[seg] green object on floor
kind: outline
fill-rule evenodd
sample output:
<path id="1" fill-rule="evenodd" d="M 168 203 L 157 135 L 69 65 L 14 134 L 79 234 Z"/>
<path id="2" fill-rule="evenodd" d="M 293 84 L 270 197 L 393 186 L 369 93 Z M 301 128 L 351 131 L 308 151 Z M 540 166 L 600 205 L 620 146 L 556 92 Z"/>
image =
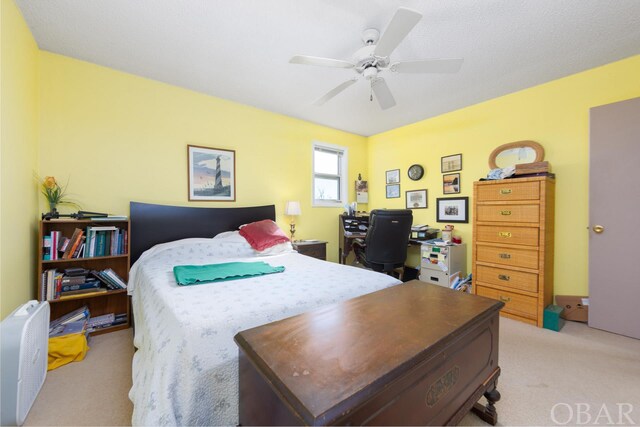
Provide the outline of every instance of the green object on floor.
<path id="1" fill-rule="evenodd" d="M 560 317 L 561 314 L 564 308 L 553 304 L 546 307 L 543 314 L 543 327 L 547 329 L 555 331 L 559 331 L 564 326 L 565 320 Z"/>
<path id="2" fill-rule="evenodd" d="M 279 273 L 285 270 L 284 266 L 278 266 L 274 267 L 264 262 L 231 262 L 205 265 L 192 265 L 174 266 L 173 271 L 178 285 L 190 285 L 214 282 L 228 281 L 274 273 Z"/>

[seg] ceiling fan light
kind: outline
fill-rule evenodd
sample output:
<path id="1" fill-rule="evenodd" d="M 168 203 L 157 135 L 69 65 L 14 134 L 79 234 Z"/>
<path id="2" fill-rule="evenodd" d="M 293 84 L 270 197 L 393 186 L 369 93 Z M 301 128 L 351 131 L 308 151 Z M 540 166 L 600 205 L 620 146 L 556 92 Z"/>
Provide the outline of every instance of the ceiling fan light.
<path id="1" fill-rule="evenodd" d="M 371 80 L 376 78 L 378 73 L 378 69 L 374 66 L 370 66 L 372 67 L 365 68 L 363 72 L 363 75 L 366 79 Z"/>

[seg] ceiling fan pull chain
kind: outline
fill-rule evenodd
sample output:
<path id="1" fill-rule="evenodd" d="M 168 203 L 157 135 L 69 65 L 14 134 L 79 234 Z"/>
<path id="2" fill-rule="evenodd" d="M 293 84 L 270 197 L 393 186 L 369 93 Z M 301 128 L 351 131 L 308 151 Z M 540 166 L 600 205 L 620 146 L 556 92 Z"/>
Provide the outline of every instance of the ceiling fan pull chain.
<path id="1" fill-rule="evenodd" d="M 370 86 L 370 101 L 373 102 L 373 81 Z"/>

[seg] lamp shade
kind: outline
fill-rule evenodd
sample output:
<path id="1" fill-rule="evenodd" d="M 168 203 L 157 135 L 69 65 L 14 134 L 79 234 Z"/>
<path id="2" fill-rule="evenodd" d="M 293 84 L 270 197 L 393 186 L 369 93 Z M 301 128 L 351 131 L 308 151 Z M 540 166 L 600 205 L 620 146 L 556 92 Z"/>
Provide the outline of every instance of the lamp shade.
<path id="1" fill-rule="evenodd" d="M 300 201 L 288 201 L 286 204 L 285 211 L 285 215 L 294 216 L 302 215 L 301 214 Z"/>

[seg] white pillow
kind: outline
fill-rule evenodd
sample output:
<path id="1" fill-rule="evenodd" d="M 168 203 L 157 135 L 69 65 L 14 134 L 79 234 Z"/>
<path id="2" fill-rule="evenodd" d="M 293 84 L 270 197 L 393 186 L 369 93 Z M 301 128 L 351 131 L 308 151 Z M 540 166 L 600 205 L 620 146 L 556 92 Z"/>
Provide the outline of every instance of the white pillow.
<path id="1" fill-rule="evenodd" d="M 224 239 L 224 243 L 230 243 L 249 244 L 245 238 L 239 234 L 239 231 L 228 231 L 217 234 L 213 239 Z"/>
<path id="2" fill-rule="evenodd" d="M 292 242 L 282 242 L 284 243 L 277 244 L 266 249 L 262 251 L 255 251 L 257 255 L 262 256 L 278 255 L 279 254 L 295 252 L 291 243 Z"/>
<path id="3" fill-rule="evenodd" d="M 291 243 L 292 242 L 284 242 L 270 247 L 262 251 L 258 251 L 251 248 L 252 251 L 255 256 L 268 256 L 281 254 L 295 252 Z M 229 231 L 223 232 L 213 237 L 213 239 L 225 243 L 236 244 L 249 247 L 250 249 L 250 245 L 248 242 L 243 236 L 239 234 L 239 231 Z"/>

